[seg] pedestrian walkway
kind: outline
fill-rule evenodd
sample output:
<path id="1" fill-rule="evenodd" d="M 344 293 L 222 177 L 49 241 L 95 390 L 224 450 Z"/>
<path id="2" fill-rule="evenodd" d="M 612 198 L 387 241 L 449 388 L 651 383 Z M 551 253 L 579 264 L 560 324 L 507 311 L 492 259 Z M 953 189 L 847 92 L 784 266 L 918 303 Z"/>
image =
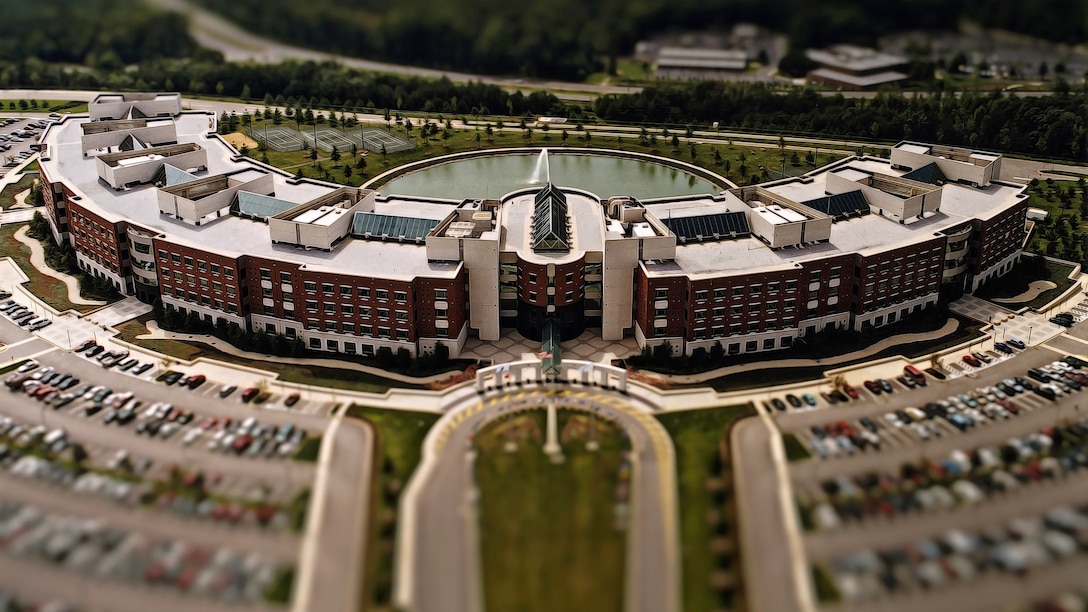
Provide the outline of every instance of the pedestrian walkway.
<path id="1" fill-rule="evenodd" d="M 490 360 L 494 364 L 508 363 L 530 359 L 536 359 L 541 350 L 541 342 L 526 339 L 516 331 L 511 331 L 496 341 L 486 341 L 475 339 L 468 339 L 461 354 L 461 358 Z M 562 341 L 563 356 L 572 359 L 610 363 L 612 359 L 623 358 L 640 352 L 634 338 L 625 338 L 620 341 L 611 341 L 602 339 L 597 330 L 587 330 L 575 339 Z"/>
<path id="2" fill-rule="evenodd" d="M 66 285 L 68 293 L 68 301 L 73 304 L 94 306 L 105 305 L 106 301 L 88 300 L 81 297 L 78 281 L 75 277 L 54 270 L 46 264 L 44 250 L 39 241 L 27 236 L 27 227 L 23 226 L 13 235 L 16 240 L 25 245 L 31 250 L 30 263 L 41 273 L 61 281 Z"/>
<path id="3" fill-rule="evenodd" d="M 114 327 L 152 311 L 152 306 L 144 303 L 133 297 L 129 297 L 88 314 L 84 318 L 99 326 L 108 327 Z"/>

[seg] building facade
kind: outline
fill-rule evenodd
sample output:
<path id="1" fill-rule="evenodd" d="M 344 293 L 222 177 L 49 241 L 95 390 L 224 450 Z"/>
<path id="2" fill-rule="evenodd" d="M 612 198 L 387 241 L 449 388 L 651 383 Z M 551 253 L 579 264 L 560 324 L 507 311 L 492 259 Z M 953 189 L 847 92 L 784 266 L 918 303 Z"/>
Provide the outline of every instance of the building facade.
<path id="1" fill-rule="evenodd" d="M 528 339 L 573 339 L 588 330 L 609 341 L 633 336 L 642 347 L 668 346 L 676 355 L 714 349 L 736 354 L 788 348 L 798 339 L 830 328 L 861 330 L 890 324 L 976 287 L 1013 266 L 1020 256 L 1027 206 L 1023 186 L 1000 182 L 1000 155 L 906 142 L 892 149 L 891 159 L 852 157 L 799 177 L 736 189 L 721 177 L 714 193 L 641 201 L 628 197 L 601 198 L 586 191 L 547 184 L 521 189 L 495 199 L 444 200 L 402 196 L 305 180 L 242 157 L 216 135 L 214 115 L 181 112 L 178 96 L 159 94 L 130 102 L 111 95 L 91 103 L 88 117 L 70 117 L 51 126 L 41 138 L 41 168 L 47 216 L 55 237 L 72 245 L 84 270 L 107 278 L 122 292 L 213 323 L 221 321 L 301 341 L 311 350 L 372 356 L 383 348 L 417 355 L 444 346 L 456 357 L 470 336 L 489 342 L 515 330 Z"/>

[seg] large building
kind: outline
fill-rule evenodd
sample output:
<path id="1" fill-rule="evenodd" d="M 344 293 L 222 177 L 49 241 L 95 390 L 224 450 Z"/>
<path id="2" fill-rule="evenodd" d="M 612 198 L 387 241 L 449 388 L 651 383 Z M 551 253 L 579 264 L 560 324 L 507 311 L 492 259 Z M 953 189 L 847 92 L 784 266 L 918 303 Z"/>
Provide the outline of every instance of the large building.
<path id="1" fill-rule="evenodd" d="M 819 65 L 806 76 L 808 82 L 830 86 L 845 90 L 863 90 L 872 89 L 906 80 L 909 61 L 906 57 L 879 52 L 873 49 L 848 45 L 837 45 L 827 49 L 811 49 L 806 51 L 806 56 Z"/>
<path id="2" fill-rule="evenodd" d="M 859 330 L 891 324 L 1012 268 L 1020 255 L 1027 201 L 1022 186 L 999 181 L 1000 155 L 905 142 L 892 149 L 891 159 L 852 157 L 796 178 L 731 190 L 720 176 L 716 193 L 640 201 L 547 184 L 520 189 L 496 199 L 442 199 L 401 196 L 301 179 L 241 156 L 217 136 L 214 115 L 181 112 L 178 96 L 156 95 L 133 99 L 104 95 L 90 104 L 90 116 L 71 116 L 51 126 L 41 138 L 41 169 L 48 220 L 57 239 L 73 245 L 81 268 L 148 303 L 160 298 L 167 309 L 302 340 L 312 350 L 372 356 L 382 347 L 419 354 L 442 344 L 457 356 L 470 336 L 490 342 L 514 330 L 531 339 L 575 338 L 589 328 L 609 340 L 633 336 L 643 348 L 666 344 L 677 354 L 718 346 L 727 354 L 783 349 L 800 337 L 831 327 Z"/>

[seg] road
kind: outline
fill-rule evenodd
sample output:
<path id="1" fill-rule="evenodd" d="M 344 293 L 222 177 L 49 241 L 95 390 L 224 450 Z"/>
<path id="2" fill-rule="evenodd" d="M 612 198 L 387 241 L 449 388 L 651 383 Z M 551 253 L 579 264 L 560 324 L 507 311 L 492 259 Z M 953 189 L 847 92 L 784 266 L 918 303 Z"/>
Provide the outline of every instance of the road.
<path id="1" fill-rule="evenodd" d="M 636 92 L 642 88 L 587 84 L 583 83 L 495 76 L 433 69 L 375 61 L 321 52 L 286 44 L 253 34 L 210 11 L 193 5 L 185 0 L 149 0 L 154 6 L 188 15 L 190 23 L 190 34 L 203 46 L 221 52 L 227 61 L 241 61 L 273 64 L 289 60 L 324 62 L 329 60 L 355 69 L 431 78 L 446 78 L 454 82 L 480 82 L 509 88 L 542 89 L 558 93 L 573 92 L 588 94 L 592 97 L 603 94 Z"/>
<path id="2" fill-rule="evenodd" d="M 671 612 L 680 610 L 678 536 L 674 456 L 671 441 L 661 425 L 645 409 L 626 396 L 598 390 L 592 392 L 534 387 L 522 392 L 507 392 L 481 397 L 469 392 L 433 427 L 424 444 L 424 461 L 412 479 L 401 504 L 404 518 L 398 538 L 398 566 L 396 603 L 404 609 L 423 612 L 474 612 L 482 607 L 472 468 L 471 435 L 506 409 L 539 407 L 554 399 L 557 406 L 585 410 L 598 409 L 601 414 L 616 420 L 628 432 L 635 454 L 625 608 L 628 612 Z"/>
<path id="3" fill-rule="evenodd" d="M 313 495 L 293 602 L 293 609 L 299 612 L 314 610 L 346 611 L 359 609 L 364 583 L 365 555 L 369 510 L 370 480 L 373 468 L 374 434 L 370 427 L 358 421 L 338 417 L 327 432 L 326 439 L 332 441 L 327 448 L 323 446 L 320 459 L 321 469 Z"/>

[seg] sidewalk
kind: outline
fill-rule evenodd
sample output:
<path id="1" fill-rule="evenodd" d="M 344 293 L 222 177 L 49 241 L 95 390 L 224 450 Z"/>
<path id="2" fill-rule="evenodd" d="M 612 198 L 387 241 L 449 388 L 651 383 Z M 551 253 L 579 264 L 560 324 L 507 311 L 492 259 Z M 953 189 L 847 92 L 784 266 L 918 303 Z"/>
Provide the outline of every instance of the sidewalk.
<path id="1" fill-rule="evenodd" d="M 181 333 L 162 330 L 155 321 L 148 321 L 146 325 L 150 333 L 138 336 L 137 339 L 162 339 L 200 342 L 213 347 L 222 352 L 236 357 L 261 361 L 274 361 L 278 363 L 315 366 L 346 370 L 351 370 L 410 384 L 424 384 L 441 381 L 461 372 L 453 370 L 425 377 L 414 377 L 388 371 L 375 367 L 334 359 L 282 357 L 245 351 L 237 348 L 225 341 L 210 335 Z"/>
<path id="2" fill-rule="evenodd" d="M 68 293 L 68 299 L 72 304 L 94 306 L 103 306 L 108 302 L 95 300 L 87 300 L 81 297 L 78 281 L 75 277 L 54 270 L 46 264 L 44 250 L 39 241 L 27 236 L 28 226 L 23 226 L 14 235 L 15 239 L 28 247 L 31 251 L 30 263 L 41 273 L 59 280 L 66 285 Z"/>

